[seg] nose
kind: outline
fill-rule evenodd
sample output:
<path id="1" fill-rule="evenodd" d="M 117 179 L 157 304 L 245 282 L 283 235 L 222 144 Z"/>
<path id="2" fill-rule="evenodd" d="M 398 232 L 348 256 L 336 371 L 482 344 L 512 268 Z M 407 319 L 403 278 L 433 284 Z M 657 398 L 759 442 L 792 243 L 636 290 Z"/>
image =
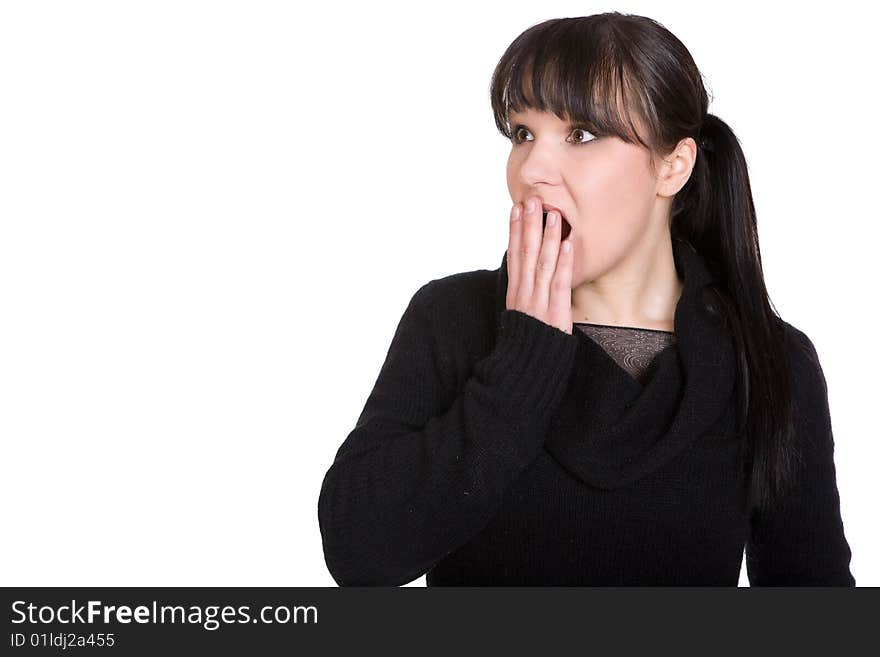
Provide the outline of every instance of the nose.
<path id="1" fill-rule="evenodd" d="M 541 144 L 533 143 L 521 157 L 518 163 L 518 178 L 524 188 L 535 189 L 538 183 L 553 184 L 558 177 L 559 165 L 559 154 L 550 143 L 545 142 Z M 539 204 L 541 199 L 537 199 Z"/>

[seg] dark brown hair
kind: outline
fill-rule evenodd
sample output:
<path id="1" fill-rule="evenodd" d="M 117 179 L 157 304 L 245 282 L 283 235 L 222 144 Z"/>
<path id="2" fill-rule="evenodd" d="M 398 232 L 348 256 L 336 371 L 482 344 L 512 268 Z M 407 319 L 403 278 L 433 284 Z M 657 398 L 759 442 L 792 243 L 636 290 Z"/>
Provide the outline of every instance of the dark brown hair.
<path id="1" fill-rule="evenodd" d="M 595 137 L 612 136 L 644 146 L 652 155 L 667 156 L 683 138 L 692 137 L 700 147 L 689 179 L 673 200 L 670 222 L 671 236 L 689 241 L 704 258 L 716 279 L 707 309 L 722 316 L 735 341 L 738 367 L 738 433 L 747 435 L 744 460 L 748 482 L 747 507 L 763 508 L 792 481 L 802 458 L 795 444 L 792 401 L 783 322 L 772 306 L 764 283 L 755 212 L 746 161 L 738 140 L 728 124 L 708 111 L 709 99 L 700 72 L 684 44 L 656 20 L 641 16 L 611 12 L 583 17 L 552 19 L 533 26 L 518 36 L 505 51 L 492 76 L 490 98 L 497 129 L 510 140 L 509 110 L 553 111 L 559 118 L 586 127 Z M 641 135 L 632 117 L 637 117 L 646 131 Z"/>

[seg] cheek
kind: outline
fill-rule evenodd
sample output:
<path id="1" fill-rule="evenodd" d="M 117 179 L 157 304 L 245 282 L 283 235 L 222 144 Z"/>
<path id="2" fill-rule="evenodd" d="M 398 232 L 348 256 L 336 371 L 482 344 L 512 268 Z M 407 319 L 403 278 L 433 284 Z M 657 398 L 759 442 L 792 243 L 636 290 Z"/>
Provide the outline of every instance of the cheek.
<path id="1" fill-rule="evenodd" d="M 631 159 L 616 160 L 609 158 L 606 166 L 596 168 L 586 184 L 581 187 L 580 218 L 576 247 L 573 277 L 581 281 L 594 278 L 611 268 L 623 255 L 644 229 L 644 224 L 650 212 L 652 182 L 648 175 L 641 172 L 636 162 Z"/>
<path id="2" fill-rule="evenodd" d="M 519 163 L 512 152 L 508 156 L 506 168 L 506 177 L 508 190 L 511 194 L 512 198 L 515 187 L 516 174 L 518 170 Z"/>
<path id="3" fill-rule="evenodd" d="M 585 195 L 589 202 L 587 206 L 588 214 L 595 223 L 616 226 L 640 220 L 644 213 L 646 205 L 646 190 L 650 190 L 650 180 L 637 169 L 635 162 L 628 158 L 609 161 L 607 165 L 597 169 L 596 175 L 590 177 L 589 189 Z"/>

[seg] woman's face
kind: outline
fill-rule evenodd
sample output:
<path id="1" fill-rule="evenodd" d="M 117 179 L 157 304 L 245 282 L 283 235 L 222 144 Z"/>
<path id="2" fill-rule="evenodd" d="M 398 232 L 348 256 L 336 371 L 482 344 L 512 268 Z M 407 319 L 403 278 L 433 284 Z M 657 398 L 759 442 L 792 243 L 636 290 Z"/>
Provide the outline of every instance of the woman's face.
<path id="1" fill-rule="evenodd" d="M 513 202 L 523 203 L 533 195 L 560 209 L 571 227 L 571 239 L 574 253 L 572 287 L 597 278 L 610 269 L 632 250 L 639 240 L 666 226 L 667 211 L 657 194 L 657 174 L 652 168 L 649 151 L 638 144 L 630 144 L 617 137 L 597 138 L 584 128 L 574 127 L 551 112 L 541 112 L 530 108 L 522 112 L 510 112 L 510 119 L 513 141 L 507 165 L 507 184 Z"/>

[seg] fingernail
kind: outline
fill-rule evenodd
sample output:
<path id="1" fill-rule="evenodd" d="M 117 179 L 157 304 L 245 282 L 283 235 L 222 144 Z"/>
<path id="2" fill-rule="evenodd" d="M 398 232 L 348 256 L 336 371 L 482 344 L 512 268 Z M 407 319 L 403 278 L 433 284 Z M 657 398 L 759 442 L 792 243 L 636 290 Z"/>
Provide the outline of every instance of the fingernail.
<path id="1" fill-rule="evenodd" d="M 514 222 L 515 221 L 519 220 L 521 216 L 521 209 L 519 205 L 518 204 L 513 207 L 511 214 L 511 218 Z"/>
<path id="2" fill-rule="evenodd" d="M 528 212 L 533 212 L 535 209 L 535 200 L 530 198 L 527 202 L 526 207 Z"/>
<path id="3" fill-rule="evenodd" d="M 556 213 L 551 211 L 548 215 L 547 220 L 547 222 L 551 227 L 556 225 Z"/>
<path id="4" fill-rule="evenodd" d="M 565 240 L 562 244 L 562 249 L 564 253 L 569 253 L 571 249 L 571 245 L 569 241 Z"/>

